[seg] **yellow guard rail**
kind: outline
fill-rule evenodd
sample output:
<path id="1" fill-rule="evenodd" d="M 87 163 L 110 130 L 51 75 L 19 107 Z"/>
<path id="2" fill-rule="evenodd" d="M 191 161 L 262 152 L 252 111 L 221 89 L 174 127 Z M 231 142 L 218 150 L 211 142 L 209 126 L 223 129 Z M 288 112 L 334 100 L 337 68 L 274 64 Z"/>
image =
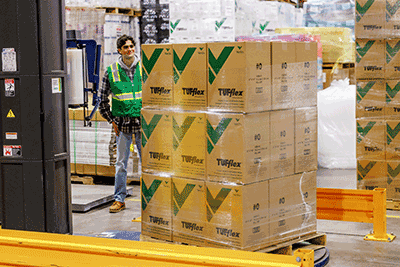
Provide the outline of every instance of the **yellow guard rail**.
<path id="1" fill-rule="evenodd" d="M 373 223 L 373 233 L 365 236 L 363 240 L 390 242 L 394 240 L 395 235 L 386 233 L 387 229 L 386 214 L 386 189 L 377 188 L 372 191 L 370 190 L 333 189 L 327 188 L 317 188 L 317 219 L 345 221 L 367 223 Z"/>
<path id="2" fill-rule="evenodd" d="M 0 229 L 0 266 L 88 266 L 161 266 L 181 267 L 186 266 L 230 266 L 253 267 L 260 266 L 283 267 L 314 267 L 314 250 L 302 249 L 295 251 L 293 256 L 269 254 L 263 253 L 211 248 L 207 248 L 179 245 L 134 241 L 56 234 Z"/>

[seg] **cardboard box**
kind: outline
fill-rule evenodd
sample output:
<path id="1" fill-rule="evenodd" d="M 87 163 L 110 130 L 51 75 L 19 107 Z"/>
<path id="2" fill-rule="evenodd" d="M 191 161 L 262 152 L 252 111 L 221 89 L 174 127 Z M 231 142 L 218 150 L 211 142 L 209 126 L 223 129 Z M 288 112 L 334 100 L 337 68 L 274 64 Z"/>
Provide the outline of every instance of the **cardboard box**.
<path id="1" fill-rule="evenodd" d="M 386 176 L 386 162 L 383 160 L 363 160 L 357 159 L 357 179 L 359 183 L 365 180 L 373 180 L 380 179 Z"/>
<path id="2" fill-rule="evenodd" d="M 271 106 L 271 50 L 269 42 L 215 42 L 207 44 L 208 48 L 208 105 L 210 110 L 217 111 L 246 112 L 256 112 L 270 110 Z"/>
<path id="3" fill-rule="evenodd" d="M 400 120 L 387 120 L 385 121 L 386 125 L 385 127 L 386 131 L 386 135 L 385 133 L 386 141 L 386 160 L 400 160 L 400 133 L 399 135 L 400 129 Z"/>
<path id="4" fill-rule="evenodd" d="M 299 108 L 295 109 L 295 173 L 299 173 L 309 171 L 317 170 L 318 166 L 318 146 L 317 142 L 318 136 L 317 129 L 318 131 L 317 111 L 317 107 L 309 107 L 307 108 Z"/>
<path id="5" fill-rule="evenodd" d="M 252 250 L 263 247 L 269 242 L 269 192 L 269 188 L 268 181 L 264 181 L 245 185 L 236 185 L 232 183 L 226 184 L 206 181 L 206 188 L 207 199 L 206 208 L 207 212 L 206 235 L 206 245 L 211 247 L 234 248 L 248 250 Z"/>
<path id="6" fill-rule="evenodd" d="M 271 236 L 274 241 L 279 243 L 287 239 L 312 232 L 316 232 L 317 221 L 316 216 L 316 172 L 306 173 L 293 175 L 269 180 L 270 186 L 269 190 L 270 200 L 270 230 Z"/>
<path id="7" fill-rule="evenodd" d="M 172 122 L 171 126 L 173 134 L 172 143 L 172 169 L 175 176 L 198 179 L 205 180 L 206 178 L 206 113 L 182 112 L 172 112 Z"/>
<path id="8" fill-rule="evenodd" d="M 385 44 L 384 40 L 362 39 L 356 39 L 356 79 L 384 79 L 385 59 Z"/>
<path id="9" fill-rule="evenodd" d="M 271 42 L 272 66 L 272 110 L 283 109 L 289 109 L 294 107 L 295 99 L 295 86 L 297 74 L 296 65 L 296 47 L 294 42 Z"/>
<path id="10" fill-rule="evenodd" d="M 172 173 L 172 125 L 172 116 L 170 112 L 166 110 L 160 110 L 142 109 L 141 113 L 142 135 L 142 171 L 150 173 L 164 172 L 165 173 Z"/>
<path id="11" fill-rule="evenodd" d="M 196 180 L 173 177 L 172 180 L 172 206 L 173 228 L 173 242 L 180 242 L 192 245 L 201 246 L 205 246 L 206 205 L 206 193 L 205 182 Z"/>
<path id="12" fill-rule="evenodd" d="M 400 161 L 386 161 L 387 168 L 386 169 L 387 173 L 386 173 L 385 177 L 387 177 L 387 199 L 391 199 L 400 200 Z"/>
<path id="13" fill-rule="evenodd" d="M 163 108 L 173 106 L 173 67 L 172 69 L 173 61 L 173 53 L 171 44 L 144 44 L 141 46 L 142 56 L 141 62 L 142 66 L 142 107 Z"/>
<path id="14" fill-rule="evenodd" d="M 296 54 L 296 62 L 298 68 L 297 81 L 298 85 L 296 86 L 295 99 L 295 107 L 309 107 L 317 105 L 317 64 L 317 42 L 295 42 Z"/>
<path id="15" fill-rule="evenodd" d="M 398 1 L 396 0 L 386 0 L 386 11 L 385 16 L 386 14 L 385 31 L 385 37 L 390 38 L 399 38 L 400 36 L 400 10 L 398 7 Z"/>
<path id="16" fill-rule="evenodd" d="M 358 181 L 357 185 L 357 189 L 364 190 L 373 190 L 376 188 L 383 188 L 387 189 L 388 187 L 387 178 L 383 177 L 379 177 L 381 178 L 371 179 L 370 179 Z M 388 192 L 388 190 L 385 191 Z"/>
<path id="17" fill-rule="evenodd" d="M 206 44 L 203 43 L 199 44 L 173 44 L 173 51 L 174 55 L 173 60 L 174 86 L 174 106 L 186 110 L 205 110 L 207 107 L 207 48 Z"/>
<path id="18" fill-rule="evenodd" d="M 385 29 L 385 12 L 386 2 L 382 0 L 356 0 L 356 9 L 355 32 L 355 36 L 358 38 L 386 38 Z"/>
<path id="19" fill-rule="evenodd" d="M 374 80 L 368 81 L 358 80 L 356 86 L 356 118 L 383 118 L 385 114 L 385 109 L 386 105 L 385 100 L 385 84 L 383 80 Z"/>
<path id="20" fill-rule="evenodd" d="M 287 110 L 273 111 L 271 113 L 270 127 L 271 131 L 271 177 L 273 178 L 291 175 L 294 174 L 294 159 L 295 155 L 294 142 L 294 109 Z"/>
<path id="21" fill-rule="evenodd" d="M 400 87 L 400 79 L 398 80 L 385 80 L 386 97 L 385 118 L 392 119 L 398 119 L 400 115 L 400 93 L 399 95 Z"/>
<path id="22" fill-rule="evenodd" d="M 357 159 L 366 159 L 385 160 L 385 124 L 383 120 L 375 119 L 377 120 L 369 119 L 357 119 L 357 132 L 356 153 Z"/>
<path id="23" fill-rule="evenodd" d="M 259 113 L 242 114 L 234 113 L 207 113 L 207 179 L 210 181 L 221 181 L 245 184 L 268 179 L 270 178 L 270 112 L 261 112 Z"/>
<path id="24" fill-rule="evenodd" d="M 399 79 L 400 77 L 400 52 L 399 54 L 400 46 L 400 39 L 386 39 L 385 42 L 386 63 L 385 66 L 385 79 Z"/>
<path id="25" fill-rule="evenodd" d="M 141 198 L 142 210 L 141 231 L 143 235 L 168 241 L 172 241 L 172 212 L 171 208 L 172 203 L 171 190 L 171 178 L 158 176 L 145 173 L 143 173 L 141 181 Z"/>

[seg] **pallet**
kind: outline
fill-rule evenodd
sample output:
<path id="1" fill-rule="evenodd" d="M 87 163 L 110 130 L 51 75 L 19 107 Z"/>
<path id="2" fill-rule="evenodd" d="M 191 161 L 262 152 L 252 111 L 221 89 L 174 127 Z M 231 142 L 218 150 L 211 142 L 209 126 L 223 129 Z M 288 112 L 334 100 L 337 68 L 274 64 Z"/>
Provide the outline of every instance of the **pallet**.
<path id="1" fill-rule="evenodd" d="M 80 176 L 71 175 L 71 183 L 80 183 L 86 185 L 94 185 L 93 178 L 94 177 L 88 176 L 84 176 L 80 177 Z"/>
<path id="2" fill-rule="evenodd" d="M 356 67 L 354 63 L 323 63 L 323 69 L 331 69 L 335 67 L 341 69 L 348 69 Z"/>
<path id="3" fill-rule="evenodd" d="M 392 210 L 400 211 L 400 200 L 394 200 L 388 199 L 387 202 L 387 209 Z"/>
<path id="4" fill-rule="evenodd" d="M 131 17 L 141 16 L 141 10 L 129 8 L 110 7 L 109 7 L 97 7 L 95 8 L 101 9 L 105 9 L 105 13 L 108 14 L 115 14 L 133 16 Z"/>
<path id="5" fill-rule="evenodd" d="M 326 234 L 312 233 L 296 238 L 277 244 L 255 251 L 255 252 L 268 253 L 276 254 L 293 255 L 293 247 L 302 247 L 307 246 L 307 248 L 314 249 L 320 248 L 325 246 L 327 241 Z"/>
<path id="6" fill-rule="evenodd" d="M 265 253 L 276 254 L 289 255 L 293 255 L 293 251 L 299 248 L 304 248 L 316 250 L 322 248 L 326 246 L 327 239 L 326 238 L 326 234 L 315 233 L 311 233 L 306 235 L 288 240 L 274 245 L 270 245 L 264 248 L 255 250 L 253 252 Z M 187 245 L 189 244 L 175 241 L 169 241 L 155 238 L 143 235 L 140 236 L 140 241 L 149 242 L 161 243 L 183 245 Z M 236 249 L 235 247 L 231 249 Z"/>
<path id="7" fill-rule="evenodd" d="M 262 1 L 277 2 L 282 2 L 287 3 L 292 5 L 297 6 L 297 3 L 294 2 L 290 0 L 259 0 Z"/>

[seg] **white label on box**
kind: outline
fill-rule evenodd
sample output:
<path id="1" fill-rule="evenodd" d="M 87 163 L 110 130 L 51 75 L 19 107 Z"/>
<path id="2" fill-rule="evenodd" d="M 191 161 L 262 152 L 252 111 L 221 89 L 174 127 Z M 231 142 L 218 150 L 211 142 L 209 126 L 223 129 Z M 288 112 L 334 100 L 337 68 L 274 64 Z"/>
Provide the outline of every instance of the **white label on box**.
<path id="1" fill-rule="evenodd" d="M 16 53 L 14 49 L 15 48 L 3 48 L 2 51 L 2 71 L 5 72 L 13 72 L 17 71 L 17 68 Z"/>
<path id="2" fill-rule="evenodd" d="M 61 78 L 52 78 L 52 93 L 62 93 Z"/>

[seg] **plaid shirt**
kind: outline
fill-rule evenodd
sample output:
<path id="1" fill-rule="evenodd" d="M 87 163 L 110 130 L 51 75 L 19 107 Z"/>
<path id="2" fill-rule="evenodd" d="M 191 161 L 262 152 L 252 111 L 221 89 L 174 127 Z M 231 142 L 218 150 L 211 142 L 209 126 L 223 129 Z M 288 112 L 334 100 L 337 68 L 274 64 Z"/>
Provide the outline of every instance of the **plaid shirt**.
<path id="1" fill-rule="evenodd" d="M 141 122 L 140 121 L 140 117 L 114 117 L 112 114 L 109 102 L 109 95 L 111 94 L 110 83 L 107 70 L 104 75 L 102 80 L 102 84 L 99 91 L 99 96 L 100 100 L 99 111 L 102 117 L 106 119 L 110 124 L 114 121 L 117 125 L 120 131 L 126 133 L 140 133 Z M 124 69 L 132 82 L 135 73 L 136 65 L 134 65 L 128 70 Z"/>

